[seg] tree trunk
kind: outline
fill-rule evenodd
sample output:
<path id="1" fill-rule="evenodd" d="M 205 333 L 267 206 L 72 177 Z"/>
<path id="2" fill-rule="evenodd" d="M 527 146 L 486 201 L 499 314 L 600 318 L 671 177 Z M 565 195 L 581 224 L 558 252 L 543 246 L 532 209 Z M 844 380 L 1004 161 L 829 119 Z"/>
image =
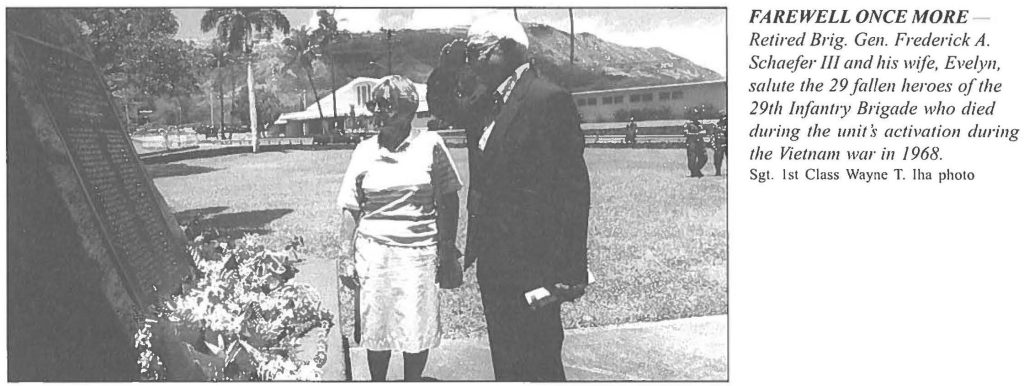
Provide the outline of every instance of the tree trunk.
<path id="1" fill-rule="evenodd" d="M 322 109 L 319 96 L 318 97 L 317 91 L 312 78 L 309 71 L 307 71 L 307 77 L 311 87 L 311 89 L 315 98 L 321 120 L 325 119 Z"/>
<path id="2" fill-rule="evenodd" d="M 209 92 L 209 100 L 208 98 L 209 103 L 210 113 L 210 120 L 211 128 L 215 126 L 215 113 L 213 95 L 213 90 L 212 86 Z"/>
<path id="3" fill-rule="evenodd" d="M 254 84 L 254 80 L 251 57 L 247 64 L 247 80 L 248 92 L 249 112 L 250 124 L 252 136 L 252 145 L 253 153 L 257 153 L 259 145 L 258 130 L 258 122 Z"/>
<path id="4" fill-rule="evenodd" d="M 230 87 L 231 91 L 230 104 L 231 111 L 230 109 L 228 116 L 228 120 L 230 124 L 235 124 L 235 117 L 233 113 L 234 104 L 237 96 L 236 91 L 235 75 L 232 70 L 230 81 Z M 233 131 L 228 131 L 228 135 L 229 139 L 233 138 Z"/>
<path id="5" fill-rule="evenodd" d="M 218 133 L 221 139 L 226 139 L 224 131 L 225 122 L 224 121 L 224 96 L 223 83 L 218 82 L 218 87 L 219 91 L 220 111 L 220 125 Z"/>

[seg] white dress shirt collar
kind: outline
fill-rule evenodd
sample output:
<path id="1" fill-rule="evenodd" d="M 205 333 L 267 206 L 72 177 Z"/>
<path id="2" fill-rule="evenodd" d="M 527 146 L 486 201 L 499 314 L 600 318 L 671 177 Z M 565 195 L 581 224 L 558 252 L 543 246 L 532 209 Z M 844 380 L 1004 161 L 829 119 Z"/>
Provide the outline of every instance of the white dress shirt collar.
<path id="1" fill-rule="evenodd" d="M 529 61 L 516 69 L 515 72 L 499 85 L 496 92 L 500 94 L 502 98 L 502 103 L 506 103 L 508 100 L 511 93 L 518 81 L 522 76 L 530 67 Z M 482 151 L 485 149 L 495 122 L 493 120 L 485 127 L 477 146 Z"/>
<path id="2" fill-rule="evenodd" d="M 507 78 L 497 87 L 496 91 L 502 95 L 503 102 L 507 102 L 512 90 L 513 90 L 519 79 L 521 79 L 523 74 L 530 68 L 530 63 L 528 62 L 522 65 L 515 70 L 514 73 Z"/>

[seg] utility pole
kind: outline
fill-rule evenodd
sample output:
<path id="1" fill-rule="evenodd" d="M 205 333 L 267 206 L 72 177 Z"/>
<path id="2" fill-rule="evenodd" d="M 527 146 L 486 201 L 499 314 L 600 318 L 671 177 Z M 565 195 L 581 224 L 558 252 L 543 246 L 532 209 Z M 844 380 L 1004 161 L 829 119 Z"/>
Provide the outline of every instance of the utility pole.
<path id="1" fill-rule="evenodd" d="M 384 34 L 386 40 L 387 56 L 387 75 L 393 75 L 392 58 L 392 41 L 394 29 L 382 28 L 381 30 Z"/>
<path id="2" fill-rule="evenodd" d="M 575 51 L 575 35 L 574 31 L 575 29 L 573 9 L 569 7 L 568 11 L 570 24 L 570 66 L 574 65 Z"/>
<path id="3" fill-rule="evenodd" d="M 338 117 L 337 108 L 337 92 L 336 85 L 335 70 L 334 66 L 336 58 L 332 52 L 327 55 L 330 57 L 329 62 L 329 66 L 331 81 L 331 88 L 332 86 L 331 94 L 332 106 L 333 114 L 331 122 L 331 131 L 332 135 L 336 131 L 337 127 L 337 121 Z"/>
<path id="4" fill-rule="evenodd" d="M 332 136 L 337 130 L 338 115 L 337 104 L 337 85 L 335 75 L 335 66 L 337 58 L 336 53 L 331 49 L 330 44 L 325 48 L 329 57 L 329 66 L 332 90 L 331 91 L 332 100 L 333 118 L 331 121 Z M 335 24 L 335 28 L 329 32 L 331 42 L 335 42 L 339 35 Z M 331 16 L 334 21 L 335 19 L 335 13 L 336 9 L 331 9 Z"/>

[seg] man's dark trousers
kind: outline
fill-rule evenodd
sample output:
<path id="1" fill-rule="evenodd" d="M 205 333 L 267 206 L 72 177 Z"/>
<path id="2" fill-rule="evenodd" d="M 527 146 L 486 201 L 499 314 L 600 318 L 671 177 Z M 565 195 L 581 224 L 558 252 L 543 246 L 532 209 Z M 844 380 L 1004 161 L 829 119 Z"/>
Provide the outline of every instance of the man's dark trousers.
<path id="1" fill-rule="evenodd" d="M 515 296 L 515 291 L 506 289 L 481 287 L 481 292 L 484 308 L 484 312 L 489 328 L 489 340 L 496 381 L 566 381 L 561 355 L 563 332 L 561 327 L 560 304 L 552 304 L 535 311 L 530 309 L 522 295 Z"/>
<path id="2" fill-rule="evenodd" d="M 561 353 L 563 336 L 559 305 L 549 305 L 536 312 L 528 308 L 524 293 L 543 286 L 550 289 L 554 284 L 583 285 L 587 283 L 587 236 L 590 200 L 589 175 L 583 155 L 584 141 L 574 100 L 569 92 L 527 70 L 518 80 L 494 121 L 485 150 L 471 150 L 466 253 L 468 265 L 476 258 L 477 274 L 486 319 L 496 379 L 503 381 L 560 381 L 565 379 Z"/>

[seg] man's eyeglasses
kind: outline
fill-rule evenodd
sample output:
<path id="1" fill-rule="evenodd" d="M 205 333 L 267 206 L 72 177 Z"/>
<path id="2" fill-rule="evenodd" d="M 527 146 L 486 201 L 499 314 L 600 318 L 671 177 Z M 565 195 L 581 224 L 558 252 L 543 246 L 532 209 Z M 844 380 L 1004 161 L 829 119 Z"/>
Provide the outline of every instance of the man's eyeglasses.
<path id="1" fill-rule="evenodd" d="M 489 44 L 471 44 L 467 45 L 466 50 L 467 62 L 470 63 L 478 61 L 482 62 L 487 61 L 500 44 L 496 42 Z"/>
<path id="2" fill-rule="evenodd" d="M 474 44 L 466 45 L 466 50 L 467 64 L 474 61 L 478 61 L 482 46 Z"/>

